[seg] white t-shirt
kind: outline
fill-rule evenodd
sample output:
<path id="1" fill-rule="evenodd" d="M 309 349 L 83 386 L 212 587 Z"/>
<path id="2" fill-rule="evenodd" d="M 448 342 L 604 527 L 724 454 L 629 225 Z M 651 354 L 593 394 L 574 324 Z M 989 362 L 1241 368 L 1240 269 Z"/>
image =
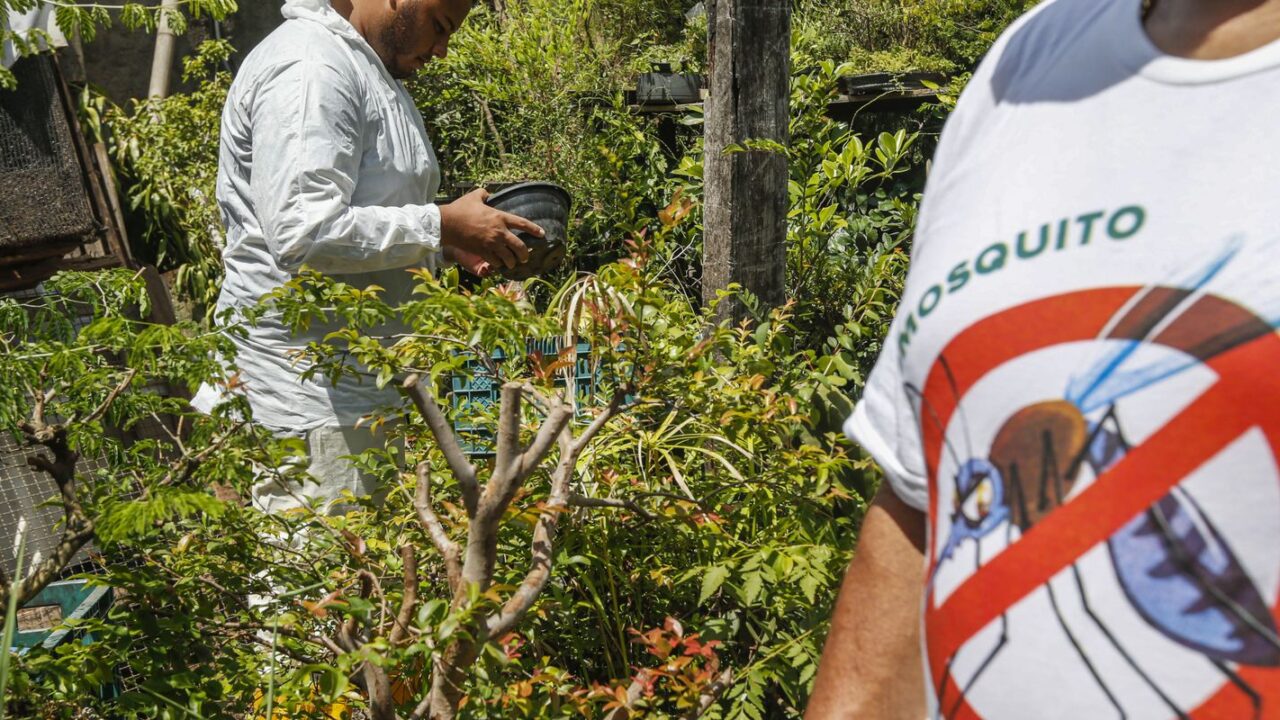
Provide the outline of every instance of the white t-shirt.
<path id="1" fill-rule="evenodd" d="M 878 460 L 899 497 L 928 514 L 927 577 L 923 613 L 932 712 L 947 718 L 1280 718 L 1280 647 L 1276 622 L 1280 565 L 1280 297 L 1280 42 L 1222 61 L 1194 61 L 1161 55 L 1141 27 L 1140 0 L 1050 0 L 1019 21 L 999 41 L 970 83 L 943 134 L 922 207 L 907 286 L 884 352 L 845 430 Z"/>

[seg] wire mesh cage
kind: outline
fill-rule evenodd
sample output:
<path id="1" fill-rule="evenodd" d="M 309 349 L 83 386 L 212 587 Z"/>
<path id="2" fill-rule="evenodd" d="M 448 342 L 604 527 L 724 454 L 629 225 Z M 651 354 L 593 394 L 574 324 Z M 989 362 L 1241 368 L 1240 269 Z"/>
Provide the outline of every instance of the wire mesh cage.
<path id="1" fill-rule="evenodd" d="M 36 451 L 12 432 L 0 431 L 0 547 L 9 547 L 15 537 L 20 519 L 25 519 L 27 525 L 26 564 L 30 565 L 30 559 L 37 551 L 46 558 L 52 553 L 60 539 L 63 510 L 57 499 L 58 491 L 54 481 L 46 474 L 30 466 L 27 460 Z M 45 301 L 48 295 L 41 286 L 31 290 L 7 293 L 3 296 L 33 306 Z M 69 568 L 74 569 L 90 563 L 91 546 L 86 545 L 71 561 Z M 0 553 L 0 563 L 11 578 L 15 571 L 17 560 L 12 552 Z M 75 329 L 82 328 L 92 320 L 91 316 L 77 314 L 67 319 Z M 81 460 L 81 471 L 90 471 L 99 464 L 92 457 Z"/>
<path id="2" fill-rule="evenodd" d="M 55 253 L 94 234 L 97 226 L 65 106 L 51 56 L 37 55 L 19 60 L 12 68 L 18 82 L 16 90 L 0 91 L 0 261 L 6 256 L 28 255 L 40 249 Z"/>

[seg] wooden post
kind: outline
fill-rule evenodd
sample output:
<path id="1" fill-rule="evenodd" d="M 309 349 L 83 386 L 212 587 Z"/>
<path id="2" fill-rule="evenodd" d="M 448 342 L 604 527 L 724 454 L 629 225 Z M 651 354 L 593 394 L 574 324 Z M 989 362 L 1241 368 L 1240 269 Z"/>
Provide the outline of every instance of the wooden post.
<path id="1" fill-rule="evenodd" d="M 759 297 L 764 307 L 775 307 L 785 302 L 786 244 L 786 217 L 788 210 L 788 159 L 780 153 L 761 150 L 723 154 L 726 147 L 752 139 L 788 144 L 790 58 L 789 49 L 791 0 L 711 0 L 708 7 L 710 92 L 706 103 L 704 176 L 705 184 L 703 299 L 709 302 L 730 283 L 738 283 Z M 740 321 L 747 313 L 739 302 L 723 304 L 720 317 Z"/>
<path id="2" fill-rule="evenodd" d="M 148 96 L 162 98 L 168 95 L 177 38 L 169 22 L 170 13 L 178 12 L 178 0 L 161 0 L 161 9 L 158 24 L 149 87 Z"/>

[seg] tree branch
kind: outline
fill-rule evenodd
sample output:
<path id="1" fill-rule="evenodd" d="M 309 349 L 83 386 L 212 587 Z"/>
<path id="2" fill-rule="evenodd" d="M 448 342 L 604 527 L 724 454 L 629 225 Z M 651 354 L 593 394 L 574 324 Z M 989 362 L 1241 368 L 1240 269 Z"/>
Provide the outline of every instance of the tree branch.
<path id="1" fill-rule="evenodd" d="M 654 517 L 633 500 L 609 498 L 594 498 L 575 493 L 570 495 L 568 505 L 572 507 L 593 508 L 609 508 L 629 510 L 649 521 Z"/>
<path id="2" fill-rule="evenodd" d="M 248 420 L 240 420 L 225 432 L 211 440 L 209 444 L 193 455 L 178 458 L 170 465 L 170 469 L 162 479 L 157 482 L 157 486 L 168 486 L 180 481 L 185 482 L 189 480 L 207 458 L 220 450 L 224 444 L 242 428 L 248 424 Z"/>
<path id="3" fill-rule="evenodd" d="M 403 576 L 404 592 L 399 611 L 395 619 L 395 623 L 389 637 L 390 643 L 394 646 L 402 644 L 409 637 L 409 626 L 416 608 L 418 589 L 417 558 L 412 545 L 406 544 L 401 546 L 400 553 L 404 567 Z"/>
<path id="4" fill-rule="evenodd" d="M 574 443 L 572 450 L 575 462 L 578 456 L 611 419 L 616 415 L 625 400 L 627 392 L 626 388 L 620 388 L 615 391 L 608 404 Z"/>
<path id="5" fill-rule="evenodd" d="M 530 445 L 522 451 L 519 442 L 521 401 L 525 390 L 524 385 L 515 382 L 503 385 L 494 474 L 486 486 L 477 518 L 486 524 L 496 522 L 504 512 L 526 479 L 539 467 L 554 444 L 566 428 L 573 413 L 563 402 L 552 401 L 546 417 Z"/>
<path id="6" fill-rule="evenodd" d="M 481 514 L 493 510 L 496 503 L 494 499 L 503 497 L 518 480 L 515 469 L 520 455 L 520 437 L 523 390 L 521 383 L 507 382 L 501 387 L 494 470 L 481 500 L 480 510 Z"/>
<path id="7" fill-rule="evenodd" d="M 84 418 L 83 422 L 93 422 L 103 417 L 112 405 L 129 386 L 137 375 L 139 371 L 131 368 L 126 372 L 122 381 L 113 388 L 104 400 L 91 414 Z"/>
<path id="8" fill-rule="evenodd" d="M 617 707 L 606 716 L 603 720 L 630 720 L 632 706 L 640 699 L 647 683 L 648 669 L 641 669 L 634 677 L 626 692 L 625 704 Z"/>
<path id="9" fill-rule="evenodd" d="M 432 504 L 430 489 L 430 475 L 429 466 L 425 461 L 417 465 L 417 484 L 415 490 L 414 506 L 420 523 L 444 559 L 449 587 L 453 593 L 457 593 L 462 571 L 459 555 L 460 551 L 458 545 L 451 540 Z"/>
<path id="10" fill-rule="evenodd" d="M 498 612 L 487 618 L 484 625 L 486 637 L 500 636 L 511 630 L 524 616 L 536 601 L 549 579 L 554 551 L 554 543 L 559 517 L 567 507 L 570 482 L 573 476 L 575 462 L 570 451 L 573 444 L 571 430 L 566 426 L 560 434 L 561 458 L 552 475 L 551 492 L 535 526 L 531 546 L 531 566 L 522 582 Z"/>
<path id="11" fill-rule="evenodd" d="M 589 427 L 575 440 L 569 426 L 564 424 L 558 436 L 561 452 L 558 464 L 552 474 L 551 492 L 535 527 L 531 550 L 532 560 L 530 569 L 518 588 L 498 612 L 488 618 L 485 623 L 487 637 L 499 636 L 511 630 L 523 617 L 537 600 L 549 579 L 559 517 L 569 505 L 571 482 L 576 470 L 577 461 L 583 450 L 620 408 L 625 397 L 625 390 L 619 389 Z"/>
<path id="12" fill-rule="evenodd" d="M 421 377 L 416 374 L 406 378 L 401 388 L 410 398 L 428 425 L 454 476 L 459 484 L 464 504 L 469 517 L 475 517 L 479 501 L 480 491 L 475 468 L 467 459 L 456 434 L 429 390 L 421 386 Z"/>
<path id="13" fill-rule="evenodd" d="M 553 401 L 547 412 L 547 416 L 529 447 L 520 456 L 515 470 L 520 484 L 538 468 L 572 417 L 572 410 L 561 402 Z"/>
<path id="14" fill-rule="evenodd" d="M 733 683 L 733 669 L 726 669 L 717 676 L 716 680 L 704 687 L 700 693 L 698 704 L 683 716 L 683 720 L 695 720 L 703 715 Z"/>

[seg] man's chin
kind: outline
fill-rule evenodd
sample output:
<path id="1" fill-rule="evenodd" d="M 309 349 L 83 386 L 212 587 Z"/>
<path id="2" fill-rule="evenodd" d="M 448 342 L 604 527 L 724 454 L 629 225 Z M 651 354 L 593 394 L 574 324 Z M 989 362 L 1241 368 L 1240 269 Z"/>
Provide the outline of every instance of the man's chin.
<path id="1" fill-rule="evenodd" d="M 407 80 L 416 76 L 426 64 L 420 61 L 411 61 L 407 63 L 383 63 L 387 68 L 390 75 L 397 80 Z"/>

